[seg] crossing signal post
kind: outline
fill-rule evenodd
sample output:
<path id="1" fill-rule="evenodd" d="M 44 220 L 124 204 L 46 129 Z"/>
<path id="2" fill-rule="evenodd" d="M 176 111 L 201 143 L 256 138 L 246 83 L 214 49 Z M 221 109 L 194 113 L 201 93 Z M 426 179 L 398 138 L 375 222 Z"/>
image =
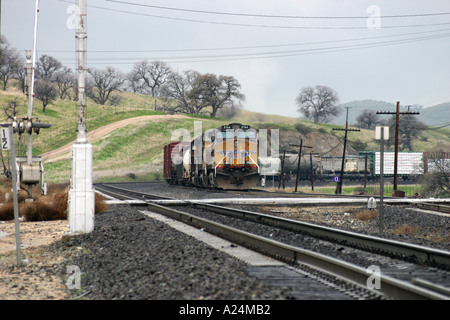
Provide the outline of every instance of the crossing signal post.
<path id="1" fill-rule="evenodd" d="M 20 240 L 19 211 L 18 200 L 17 176 L 16 165 L 16 157 L 15 152 L 14 137 L 11 123 L 1 124 L 1 144 L 2 150 L 9 150 L 10 152 L 11 160 L 10 164 L 12 179 L 12 185 L 14 213 L 15 232 L 16 242 L 16 251 L 17 265 L 20 266 L 22 265 L 21 251 L 20 246 L 21 241 Z"/>

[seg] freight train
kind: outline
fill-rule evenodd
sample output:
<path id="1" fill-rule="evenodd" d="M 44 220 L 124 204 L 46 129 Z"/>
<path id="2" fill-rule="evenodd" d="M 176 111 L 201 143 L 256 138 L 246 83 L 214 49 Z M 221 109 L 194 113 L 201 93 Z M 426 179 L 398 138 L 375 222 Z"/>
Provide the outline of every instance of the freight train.
<path id="1" fill-rule="evenodd" d="M 197 187 L 231 189 L 252 189 L 259 183 L 258 132 L 256 128 L 238 123 L 231 123 L 206 132 L 190 141 L 180 141 L 167 144 L 164 148 L 164 178 L 170 184 L 192 185 Z"/>
<path id="2" fill-rule="evenodd" d="M 349 155 L 345 157 L 344 170 L 344 179 L 352 181 L 361 181 L 366 178 L 368 180 L 378 180 L 380 176 L 380 152 L 370 151 L 361 152 L 357 155 Z M 328 156 L 318 155 L 310 157 L 301 156 L 299 180 L 311 180 L 311 172 L 314 180 L 327 181 L 332 181 L 333 177 L 340 175 L 342 164 L 342 156 Z M 398 152 L 397 176 L 405 181 L 409 180 L 414 181 L 425 172 L 433 170 L 431 159 L 436 158 L 435 154 L 416 152 Z M 276 158 L 261 158 L 261 176 L 266 176 L 267 179 L 272 179 L 279 180 L 282 170 L 282 159 L 278 157 Z M 289 180 L 296 177 L 297 169 L 298 155 L 294 154 L 286 154 L 283 170 L 285 174 L 285 179 Z M 392 177 L 394 174 L 394 152 L 384 152 L 384 177 Z M 437 156 L 444 157 L 448 162 L 448 154 Z"/>

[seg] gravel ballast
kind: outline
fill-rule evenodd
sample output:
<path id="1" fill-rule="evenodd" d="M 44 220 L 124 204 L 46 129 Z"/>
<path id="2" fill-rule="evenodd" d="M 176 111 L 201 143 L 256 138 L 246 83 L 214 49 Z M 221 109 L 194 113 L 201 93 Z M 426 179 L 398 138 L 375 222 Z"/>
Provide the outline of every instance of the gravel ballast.
<path id="1" fill-rule="evenodd" d="M 81 288 L 74 295 L 85 294 L 83 299 L 193 299 L 197 300 L 208 299 L 289 299 L 282 291 L 266 286 L 259 280 L 250 276 L 247 272 L 248 265 L 235 259 L 164 224 L 147 217 L 131 206 L 115 206 L 107 212 L 95 216 L 95 230 L 89 234 L 69 238 L 62 242 L 53 245 L 53 250 L 66 252 L 68 248 L 77 248 L 78 253 L 69 258 L 68 264 L 78 266 L 81 272 Z"/>
<path id="2" fill-rule="evenodd" d="M 368 211 L 367 205 L 355 205 L 347 206 L 343 205 L 325 206 L 297 205 L 285 206 L 275 205 L 271 206 L 237 205 L 231 202 L 224 205 L 257 212 L 261 212 L 318 224 L 340 229 L 421 245 L 446 250 L 450 250 L 450 216 L 443 214 L 434 214 L 405 205 L 384 205 L 383 232 L 380 234 L 378 209 L 374 209 L 375 214 L 374 218 L 363 220 L 359 219 L 357 214 L 363 211 Z M 230 198 L 237 197 L 233 194 L 171 185 L 164 182 L 125 184 L 117 186 L 125 188 L 131 188 L 137 191 L 150 193 L 178 199 L 197 199 Z M 248 194 L 241 192 L 238 196 L 242 198 L 257 197 L 253 194 Z M 270 197 L 270 195 L 262 193 L 259 197 Z"/>

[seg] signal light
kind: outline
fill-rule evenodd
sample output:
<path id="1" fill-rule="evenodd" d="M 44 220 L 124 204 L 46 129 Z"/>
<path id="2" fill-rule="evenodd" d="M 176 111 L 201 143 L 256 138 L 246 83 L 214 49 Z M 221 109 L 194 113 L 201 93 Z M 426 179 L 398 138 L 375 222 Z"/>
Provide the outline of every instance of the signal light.
<path id="1" fill-rule="evenodd" d="M 25 132 L 25 123 L 22 121 L 20 121 L 19 124 L 19 134 L 21 134 Z"/>

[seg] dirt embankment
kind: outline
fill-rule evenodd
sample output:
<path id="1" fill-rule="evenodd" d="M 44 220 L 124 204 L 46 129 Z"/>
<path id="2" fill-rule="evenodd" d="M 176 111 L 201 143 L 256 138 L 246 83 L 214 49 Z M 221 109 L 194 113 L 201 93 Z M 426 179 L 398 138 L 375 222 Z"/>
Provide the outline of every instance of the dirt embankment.
<path id="1" fill-rule="evenodd" d="M 182 115 L 149 115 L 147 116 L 143 116 L 126 119 L 112 123 L 87 133 L 86 136 L 87 140 L 91 143 L 101 138 L 105 135 L 115 130 L 128 125 L 137 123 L 167 118 L 188 118 L 188 116 Z M 41 154 L 42 159 L 47 162 L 62 160 L 70 158 L 70 152 L 71 152 L 73 143 L 69 143 L 62 147 L 45 153 Z"/>

